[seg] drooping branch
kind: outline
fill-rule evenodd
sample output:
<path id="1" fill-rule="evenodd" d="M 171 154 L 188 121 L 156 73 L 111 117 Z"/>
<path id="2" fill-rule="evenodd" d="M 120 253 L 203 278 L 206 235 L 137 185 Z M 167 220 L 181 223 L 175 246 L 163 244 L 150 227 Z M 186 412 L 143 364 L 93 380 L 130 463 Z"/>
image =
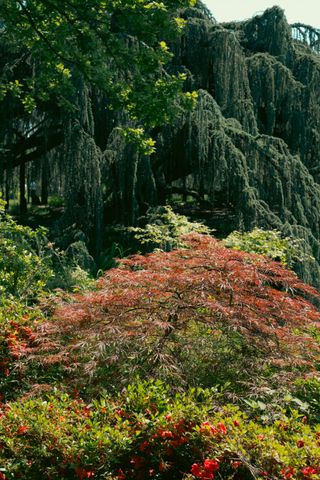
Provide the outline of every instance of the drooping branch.
<path id="1" fill-rule="evenodd" d="M 291 25 L 293 38 L 306 44 L 312 48 L 316 53 L 320 53 L 320 30 L 308 25 L 301 23 L 295 23 Z"/>
<path id="2" fill-rule="evenodd" d="M 7 152 L 4 156 L 2 163 L 3 170 L 16 167 L 39 158 L 45 153 L 62 144 L 64 136 L 61 128 L 57 126 L 57 129 L 45 135 L 44 132 L 37 131 L 32 135 L 26 138 L 26 137 L 20 140 L 13 146 L 4 146 L 4 151 Z"/>

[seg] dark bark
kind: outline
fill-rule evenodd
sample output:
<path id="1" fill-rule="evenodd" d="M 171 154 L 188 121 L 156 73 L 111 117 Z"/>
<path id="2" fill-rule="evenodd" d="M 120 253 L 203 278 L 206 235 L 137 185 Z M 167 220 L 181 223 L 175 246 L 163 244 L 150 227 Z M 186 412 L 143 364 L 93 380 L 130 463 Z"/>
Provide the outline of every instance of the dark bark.
<path id="1" fill-rule="evenodd" d="M 25 215 L 27 211 L 26 189 L 26 173 L 25 164 L 23 161 L 20 166 L 19 176 L 19 180 L 20 200 L 20 213 L 21 215 Z"/>
<path id="2" fill-rule="evenodd" d="M 45 156 L 42 161 L 41 166 L 41 204 L 45 205 L 48 204 L 48 192 L 49 172 L 49 165 L 48 158 L 49 157 Z"/>

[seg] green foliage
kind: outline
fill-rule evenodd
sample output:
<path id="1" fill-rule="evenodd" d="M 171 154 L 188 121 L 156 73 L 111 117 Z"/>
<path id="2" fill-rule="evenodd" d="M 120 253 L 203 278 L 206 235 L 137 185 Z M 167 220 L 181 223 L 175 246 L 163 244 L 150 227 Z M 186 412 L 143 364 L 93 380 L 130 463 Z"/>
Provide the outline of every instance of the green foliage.
<path id="1" fill-rule="evenodd" d="M 170 206 L 165 206 L 148 210 L 145 220 L 146 224 L 143 228 L 139 227 L 130 227 L 128 230 L 134 234 L 134 239 L 138 241 L 140 246 L 143 251 L 151 251 L 157 249 L 168 251 L 179 248 L 186 248 L 186 244 L 182 237 L 190 233 L 197 233 L 210 234 L 210 229 L 201 223 L 191 222 L 184 215 L 180 215 L 174 212 Z"/>
<path id="2" fill-rule="evenodd" d="M 46 248 L 47 242 L 45 235 L 45 231 L 42 227 L 34 230 L 28 227 L 20 225 L 9 215 L 5 213 L 4 206 L 4 202 L 0 201 L 0 296 L 8 297 L 12 296 L 17 297 L 21 300 L 26 300 L 34 298 L 42 290 L 52 273 L 49 267 Z"/>
<path id="3" fill-rule="evenodd" d="M 310 377 L 312 378 L 300 379 L 295 382 L 294 389 L 294 394 L 301 400 L 307 404 L 308 408 L 308 416 L 311 420 L 315 422 L 320 423 L 320 378 L 314 377 Z"/>
<path id="4" fill-rule="evenodd" d="M 283 237 L 280 231 L 272 230 L 264 230 L 259 228 L 255 228 L 249 232 L 243 232 L 233 231 L 224 241 L 224 245 L 229 248 L 245 251 L 249 253 L 253 253 L 265 255 L 274 260 L 279 261 L 285 266 L 292 267 L 296 262 L 306 260 L 306 255 L 304 254 L 299 240 L 289 237 Z"/>
<path id="5" fill-rule="evenodd" d="M 125 135 L 138 144 L 140 150 L 147 154 L 152 153 L 154 141 L 144 134 L 144 128 L 167 123 L 173 119 L 181 107 L 192 107 L 196 99 L 196 92 L 183 93 L 182 88 L 186 75 L 168 72 L 164 69 L 173 56 L 167 43 L 181 34 L 186 22 L 180 15 L 180 9 L 193 4 L 193 0 L 177 0 L 163 3 L 146 0 L 115 0 L 107 2 L 99 0 L 88 2 L 77 0 L 62 6 L 60 0 L 45 1 L 41 0 L 30 2 L 4 0 L 1 11 L 2 29 L 1 43 L 10 51 L 7 67 L 0 78 L 1 95 L 0 100 L 15 98 L 29 115 L 52 99 L 68 111 L 77 109 L 74 99 L 81 79 L 105 94 L 108 99 L 110 109 L 123 109 L 131 120 L 138 123 L 139 128 L 125 129 Z M 26 50 L 36 66 L 37 74 L 33 73 L 28 64 L 23 71 L 11 67 Z"/>
<path id="6" fill-rule="evenodd" d="M 268 478 L 291 479 L 316 479 L 320 468 L 319 426 L 311 427 L 303 422 L 295 411 L 268 426 L 259 426 L 259 419 L 250 422 L 242 412 L 230 405 L 216 412 L 212 407 L 212 395 L 210 391 L 193 389 L 172 398 L 164 385 L 159 382 L 142 382 L 138 381 L 116 398 L 104 397 L 89 405 L 80 400 L 58 392 L 45 398 L 26 399 L 12 404 L 3 411 L 0 420 L 0 431 L 1 443 L 0 456 L 2 479 L 53 479 L 68 480 L 81 478 L 112 479 L 139 478 L 143 480 L 151 477 L 159 480 L 208 478 L 213 480 L 215 471 L 222 479 L 251 478 Z"/>
<path id="7" fill-rule="evenodd" d="M 54 277 L 48 286 L 51 288 L 60 288 L 66 291 L 79 292 L 77 291 L 91 290 L 95 288 L 95 281 L 89 273 L 78 265 L 69 264 L 64 262 L 63 267 L 58 269 L 55 273 Z"/>
<path id="8" fill-rule="evenodd" d="M 90 263 L 86 262 L 86 256 L 90 257 L 86 249 L 86 254 L 84 257 L 68 255 L 68 251 L 63 251 L 52 246 L 50 253 L 51 255 L 51 261 L 53 268 L 53 274 L 47 283 L 47 287 L 51 290 L 56 289 L 62 289 L 68 292 L 72 291 L 73 292 L 95 289 L 95 281 L 90 271 Z M 84 242 L 76 242 L 70 246 L 75 245 Z"/>
<path id="9" fill-rule="evenodd" d="M 54 196 L 50 196 L 48 200 L 48 202 L 49 206 L 54 208 L 55 207 L 62 207 L 64 204 L 64 199 L 60 196 L 56 195 Z"/>
<path id="10" fill-rule="evenodd" d="M 128 251 L 124 250 L 121 244 L 115 241 L 112 241 L 111 245 L 107 248 L 102 251 L 99 258 L 98 265 L 98 271 L 97 276 L 103 275 L 106 270 L 116 267 L 118 263 L 116 259 L 123 258 Z M 116 229 L 112 232 L 117 234 Z"/>

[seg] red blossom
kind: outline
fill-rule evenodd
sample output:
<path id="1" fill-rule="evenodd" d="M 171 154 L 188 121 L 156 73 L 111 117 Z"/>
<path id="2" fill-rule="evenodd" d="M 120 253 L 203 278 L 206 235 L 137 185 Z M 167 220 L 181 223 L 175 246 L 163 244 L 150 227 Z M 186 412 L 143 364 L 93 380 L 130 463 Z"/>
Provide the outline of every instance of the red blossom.
<path id="1" fill-rule="evenodd" d="M 77 476 L 80 480 L 83 480 L 87 478 L 93 478 L 94 476 L 95 475 L 93 470 L 88 470 L 80 466 L 78 466 L 75 470 L 75 472 Z"/>
<path id="2" fill-rule="evenodd" d="M 227 429 L 223 422 L 219 422 L 217 425 L 218 430 L 223 434 L 227 434 Z"/>
<path id="3" fill-rule="evenodd" d="M 319 470 L 313 467 L 309 466 L 310 467 L 306 467 L 301 470 L 302 474 L 306 477 L 308 477 L 312 475 L 317 474 L 318 471 Z"/>
<path id="4" fill-rule="evenodd" d="M 195 476 L 201 478 L 202 473 L 202 469 L 200 465 L 196 463 L 192 465 L 191 469 L 191 473 Z"/>
<path id="5" fill-rule="evenodd" d="M 20 426 L 17 431 L 17 434 L 20 435 L 24 435 L 29 429 L 29 427 L 24 425 L 22 426 Z"/>
<path id="6" fill-rule="evenodd" d="M 204 468 L 206 471 L 211 473 L 218 470 L 219 468 L 219 463 L 215 460 L 206 459 L 205 461 L 204 459 Z"/>
<path id="7" fill-rule="evenodd" d="M 296 443 L 297 447 L 299 448 L 303 448 L 305 444 L 303 440 L 298 440 Z"/>
<path id="8" fill-rule="evenodd" d="M 126 476 L 122 469 L 119 469 L 117 473 L 117 476 L 118 480 L 125 480 L 126 478 Z"/>
<path id="9" fill-rule="evenodd" d="M 139 449 L 141 452 L 145 452 L 149 447 L 150 445 L 148 441 L 144 441 L 144 442 L 140 444 Z"/>
<path id="10" fill-rule="evenodd" d="M 164 439 L 169 438 L 173 438 L 173 433 L 171 431 L 167 430 L 165 431 L 160 431 L 160 433 L 159 433 L 162 438 Z"/>
<path id="11" fill-rule="evenodd" d="M 280 472 L 284 480 L 289 480 L 295 475 L 296 471 L 294 468 L 290 466 L 290 467 L 283 468 Z"/>

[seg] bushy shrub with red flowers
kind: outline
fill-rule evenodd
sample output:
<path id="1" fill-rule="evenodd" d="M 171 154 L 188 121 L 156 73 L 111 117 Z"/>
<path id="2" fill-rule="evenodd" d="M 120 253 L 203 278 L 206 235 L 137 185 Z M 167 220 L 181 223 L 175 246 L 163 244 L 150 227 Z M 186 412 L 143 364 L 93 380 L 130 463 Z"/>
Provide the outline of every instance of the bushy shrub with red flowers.
<path id="1" fill-rule="evenodd" d="M 98 281 L 97 290 L 79 294 L 65 294 L 42 303 L 43 313 L 10 301 L 3 301 L 0 316 L 0 480 L 74 480 L 78 479 L 115 480 L 211 480 L 216 479 L 233 480 L 316 480 L 320 478 L 319 380 L 317 370 L 319 363 L 319 292 L 301 282 L 292 272 L 261 256 L 227 249 L 209 236 L 191 235 L 184 239 L 189 248 L 128 258 Z M 132 383 L 137 376 L 154 380 Z M 242 407 L 227 406 L 227 401 Z"/>
<path id="2" fill-rule="evenodd" d="M 29 347 L 35 339 L 35 331 L 44 318 L 40 310 L 36 308 L 27 306 L 15 300 L 6 300 L 0 297 L 0 401 L 8 400 L 14 391 L 22 391 L 29 386 L 31 378 L 23 374 L 23 369 L 17 368 L 21 360 L 25 358 L 29 351 Z"/>
<path id="3" fill-rule="evenodd" d="M 250 420 L 236 407 L 228 406 L 215 411 L 212 407 L 211 392 L 199 389 L 193 389 L 172 398 L 168 390 L 159 382 L 138 382 L 115 397 L 103 397 L 89 404 L 64 394 L 58 394 L 40 399 L 25 399 L 9 405 L 1 405 L 0 424 L 0 460 L 2 480 L 23 479 L 34 479 L 71 480 L 91 478 L 95 480 L 109 479 L 156 480 L 203 479 L 276 479 L 317 480 L 320 476 L 320 426 L 310 426 L 295 412 L 278 420 L 267 426 L 261 426 L 259 422 Z"/>

